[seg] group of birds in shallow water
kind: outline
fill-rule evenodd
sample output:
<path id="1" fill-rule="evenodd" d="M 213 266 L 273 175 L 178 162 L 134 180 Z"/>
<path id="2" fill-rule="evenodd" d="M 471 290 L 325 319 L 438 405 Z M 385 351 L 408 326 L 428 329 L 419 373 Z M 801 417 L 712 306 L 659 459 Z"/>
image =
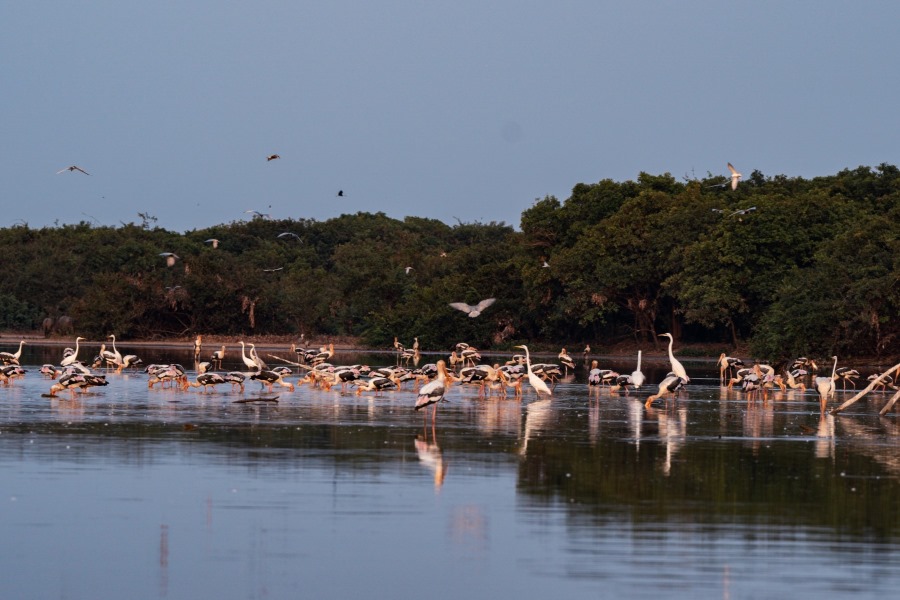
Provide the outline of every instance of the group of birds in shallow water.
<path id="1" fill-rule="evenodd" d="M 377 394 L 411 385 L 416 394 L 415 411 L 431 406 L 432 423 L 438 407 L 453 384 L 478 387 L 480 397 L 513 395 L 517 399 L 523 396 L 523 382 L 527 382 L 537 395 L 552 396 L 552 386 L 576 368 L 575 361 L 563 348 L 556 363 L 532 363 L 528 346 L 516 346 L 524 351 L 502 364 L 482 364 L 480 351 L 464 343 L 457 344 L 447 359 L 417 367 L 421 357 L 418 340 L 408 350 L 395 338 L 396 365 L 380 367 L 361 365 L 335 365 L 330 362 L 334 355 L 334 344 L 317 348 L 291 346 L 292 359 L 269 355 L 283 364 L 271 367 L 260 357 L 254 344 L 241 342 L 240 358 L 246 370 L 223 371 L 226 345 L 203 357 L 202 336 L 198 335 L 193 346 L 195 378 L 191 380 L 186 369 L 178 363 L 146 365 L 143 369 L 148 376 L 148 389 L 158 386 L 178 389 L 201 388 L 204 393 L 222 384 L 244 393 L 246 381 L 258 381 L 270 394 L 276 385 L 293 392 L 298 384 L 326 390 L 339 387 L 343 394 L 350 385 L 358 396 L 367 391 Z M 749 396 L 767 399 L 772 388 L 807 390 L 807 382 L 818 392 L 822 411 L 835 393 L 839 380 L 844 390 L 848 383 L 854 388 L 861 375 L 856 369 L 838 366 L 834 356 L 830 376 L 816 376 L 819 366 L 812 359 L 800 358 L 776 368 L 762 362 L 747 368 L 742 360 L 722 354 L 718 361 L 720 385 L 730 388 L 738 386 Z M 115 335 L 109 335 L 110 347 L 102 344 L 99 352 L 88 365 L 79 359 L 81 337 L 76 338 L 74 348 L 66 348 L 58 365 L 44 364 L 40 373 L 55 380 L 46 396 L 54 397 L 67 389 L 74 399 L 76 390 L 109 385 L 108 375 L 142 367 L 143 361 L 135 354 L 122 354 L 117 350 Z M 638 350 L 635 370 L 628 374 L 600 368 L 597 360 L 591 361 L 587 382 L 590 389 L 605 388 L 612 392 L 638 390 L 647 382 L 641 368 L 642 353 Z M 672 334 L 664 333 L 668 340 L 668 355 L 671 371 L 659 382 L 657 391 L 646 398 L 645 406 L 650 407 L 657 399 L 674 397 L 692 381 L 683 365 L 674 356 Z M 22 340 L 16 352 L 0 352 L 0 382 L 7 385 L 27 372 L 18 364 L 26 341 Z M 896 379 L 900 373 L 872 374 L 868 379 L 881 387 L 882 391 L 899 389 Z M 285 381 L 293 372 L 291 365 L 299 371 L 296 384 Z M 590 346 L 584 349 L 585 364 L 589 358 Z M 271 397 L 259 401 L 275 401 Z"/>

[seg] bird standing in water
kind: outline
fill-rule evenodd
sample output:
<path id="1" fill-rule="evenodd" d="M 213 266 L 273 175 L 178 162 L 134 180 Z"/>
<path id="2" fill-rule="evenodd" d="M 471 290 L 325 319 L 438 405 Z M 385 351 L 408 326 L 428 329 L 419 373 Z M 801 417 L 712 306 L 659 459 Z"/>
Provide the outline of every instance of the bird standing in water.
<path id="1" fill-rule="evenodd" d="M 436 379 L 426 384 L 419 390 L 415 407 L 416 411 L 431 405 L 433 406 L 432 415 L 432 424 L 434 424 L 438 402 L 447 401 L 444 397 L 449 387 L 445 361 L 439 360 L 436 364 L 437 374 Z"/>

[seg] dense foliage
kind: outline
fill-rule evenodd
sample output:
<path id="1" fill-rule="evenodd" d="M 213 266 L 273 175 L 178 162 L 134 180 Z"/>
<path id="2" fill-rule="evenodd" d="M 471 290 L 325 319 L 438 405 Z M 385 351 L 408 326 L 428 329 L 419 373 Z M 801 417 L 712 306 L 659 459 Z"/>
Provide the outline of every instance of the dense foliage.
<path id="1" fill-rule="evenodd" d="M 753 173 L 734 190 L 720 185 L 721 177 L 679 182 L 673 176 L 641 174 L 636 181 L 577 184 L 568 199 L 542 198 L 522 214 L 520 232 L 502 223 L 460 223 L 452 226 L 426 218 L 391 219 L 382 213 L 345 215 L 326 221 L 253 219 L 180 234 L 151 226 L 153 218 L 115 228 L 81 224 L 39 229 L 18 225 L 0 230 L 0 328 L 38 328 L 46 317 L 72 316 L 81 335 L 157 338 L 199 333 L 245 335 L 355 335 L 374 346 L 388 346 L 395 336 L 409 343 L 415 335 L 428 347 L 446 347 L 460 339 L 484 346 L 508 345 L 519 340 L 603 345 L 629 339 L 655 345 L 658 332 L 671 331 L 682 340 L 726 345 L 749 340 L 757 355 L 775 358 L 803 354 L 897 354 L 900 342 L 900 170 L 884 164 L 809 180 Z M 454 300 L 475 303 L 489 296 L 499 300 L 479 318 L 471 319 L 446 305 Z M 181 258 L 169 268 L 160 252 L 173 252 Z"/>

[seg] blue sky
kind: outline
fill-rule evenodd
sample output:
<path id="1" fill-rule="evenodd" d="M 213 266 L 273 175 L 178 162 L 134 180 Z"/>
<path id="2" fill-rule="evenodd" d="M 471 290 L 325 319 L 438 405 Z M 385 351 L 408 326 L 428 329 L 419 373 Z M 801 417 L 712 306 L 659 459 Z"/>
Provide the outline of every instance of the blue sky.
<path id="1" fill-rule="evenodd" d="M 182 232 L 247 218 L 246 209 L 282 218 L 329 218 L 359 211 L 383 211 L 396 219 L 409 215 L 443 220 L 518 223 L 522 211 L 547 194 L 564 200 L 576 183 L 634 179 L 642 171 L 683 176 L 725 173 L 728 160 L 744 173 L 814 177 L 861 165 L 898 164 L 900 2 L 747 2 L 461 1 L 442 3 L 349 0 L 328 2 L 211 0 L 135 2 L 105 0 L 65 3 L 37 1 L 7 3 L 0 11 L 0 138 L 3 209 L 0 227 L 25 222 L 34 227 L 86 220 L 106 225 L 140 221 L 138 212 L 156 216 L 159 226 Z M 75 163 L 92 175 L 57 171 Z"/>

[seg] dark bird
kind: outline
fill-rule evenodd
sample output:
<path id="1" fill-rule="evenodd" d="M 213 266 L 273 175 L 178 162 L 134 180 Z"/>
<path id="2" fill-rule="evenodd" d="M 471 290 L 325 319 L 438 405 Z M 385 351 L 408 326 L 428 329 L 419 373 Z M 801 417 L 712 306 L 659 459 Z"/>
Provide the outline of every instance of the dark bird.
<path id="1" fill-rule="evenodd" d="M 344 197 L 344 193 L 343 190 L 339 190 L 336 195 L 339 197 Z"/>
<path id="2" fill-rule="evenodd" d="M 267 162 L 281 158 L 280 155 L 276 154 L 272 154 L 268 156 L 267 157 Z"/>
<path id="3" fill-rule="evenodd" d="M 59 174 L 66 172 L 72 172 L 77 171 L 82 173 L 86 175 L 91 175 L 80 167 L 76 165 L 72 165 L 56 172 Z"/>

